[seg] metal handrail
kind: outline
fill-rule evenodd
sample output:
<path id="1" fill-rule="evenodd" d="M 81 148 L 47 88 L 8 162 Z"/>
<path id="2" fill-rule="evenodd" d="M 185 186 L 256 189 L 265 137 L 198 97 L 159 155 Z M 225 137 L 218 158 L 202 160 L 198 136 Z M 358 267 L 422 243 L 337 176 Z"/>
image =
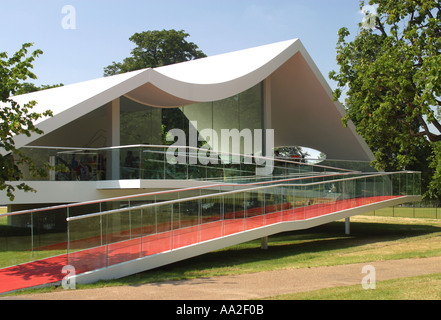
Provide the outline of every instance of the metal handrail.
<path id="1" fill-rule="evenodd" d="M 153 145 L 135 144 L 137 145 L 114 146 L 110 147 L 96 148 L 65 147 L 36 146 L 25 146 L 21 148 L 54 149 L 74 151 L 80 151 L 84 150 L 89 151 L 94 151 L 115 150 L 131 148 L 171 148 L 169 147 L 178 148 L 182 148 L 190 150 L 200 151 L 201 150 L 206 151 L 208 150 L 195 147 L 187 146 L 158 145 Z M 294 163 L 302 165 L 335 170 L 344 171 L 348 172 L 353 170 L 348 169 L 344 169 L 340 168 L 309 163 L 304 163 L 297 161 L 289 160 L 282 158 L 274 158 L 261 156 L 251 155 L 246 155 L 233 153 L 229 153 L 217 151 L 211 151 L 209 152 L 214 152 L 220 155 L 225 155 L 239 157 L 244 157 L 253 159 L 270 160 L 286 163 Z M 325 159 L 323 160 L 335 161 L 331 159 Z"/>
<path id="2" fill-rule="evenodd" d="M 279 187 L 302 187 L 313 186 L 332 183 L 333 182 L 339 182 L 355 180 L 366 178 L 408 173 L 417 173 L 419 172 L 407 171 L 400 172 L 383 173 L 375 174 L 367 174 L 363 176 L 334 180 L 323 181 L 304 184 L 285 184 L 283 183 L 270 186 L 263 186 L 246 189 L 235 190 L 212 194 L 170 200 L 146 204 L 124 208 L 115 209 L 89 214 L 73 217 L 67 217 L 66 221 L 70 222 L 71 221 L 82 220 L 82 219 L 106 215 L 115 213 L 119 213 L 134 210 L 143 209 L 145 208 L 184 202 L 208 198 L 212 197 L 216 197 L 239 193 Z"/>
<path id="3" fill-rule="evenodd" d="M 322 175 L 285 179 L 247 183 L 243 184 L 227 183 L 220 183 L 209 185 L 199 186 L 177 189 L 144 193 L 133 195 L 102 199 L 81 202 L 68 204 L 59 205 L 28 210 L 17 211 L 9 213 L 0 214 L 0 218 L 5 217 L 24 214 L 38 212 L 62 209 L 106 202 L 119 201 L 143 197 L 174 193 L 220 187 L 243 186 L 247 186 L 263 184 L 279 183 L 280 182 L 291 181 L 324 177 L 342 176 L 354 174 L 358 172 L 346 172 L 344 173 L 339 173 L 326 175 Z"/>

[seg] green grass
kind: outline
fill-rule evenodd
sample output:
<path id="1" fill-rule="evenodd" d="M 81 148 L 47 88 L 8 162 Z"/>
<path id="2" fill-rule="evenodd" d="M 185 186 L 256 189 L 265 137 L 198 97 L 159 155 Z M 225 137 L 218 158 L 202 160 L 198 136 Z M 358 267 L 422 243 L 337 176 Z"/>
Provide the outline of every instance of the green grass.
<path id="1" fill-rule="evenodd" d="M 366 215 L 370 215 L 384 216 L 395 217 L 421 218 L 437 219 L 441 218 L 441 209 L 433 208 L 429 207 L 425 208 L 425 207 L 421 208 L 417 207 L 413 208 L 414 207 L 389 207 L 387 208 L 383 208 L 370 213 Z"/>
<path id="2" fill-rule="evenodd" d="M 441 273 L 427 275 L 382 281 L 376 282 L 376 289 L 363 289 L 360 284 L 356 285 L 335 287 L 312 291 L 292 294 L 288 294 L 265 298 L 265 300 L 441 300 Z"/>
<path id="3" fill-rule="evenodd" d="M 351 218 L 351 236 L 344 235 L 344 222 L 340 221 L 308 230 L 292 232 L 271 236 L 269 240 L 269 250 L 260 250 L 260 240 L 252 241 L 159 268 L 116 280 L 99 282 L 91 285 L 77 285 L 78 288 L 92 288 L 108 286 L 135 285 L 152 282 L 190 279 L 204 277 L 250 273 L 273 270 L 313 267 L 396 259 L 441 256 L 441 220 L 429 219 L 397 218 L 398 215 L 413 216 L 412 208 L 395 208 L 394 212 L 386 209 L 375 213 L 387 215 L 385 217 L 365 215 Z M 22 251 L 1 253 L 6 260 L 21 260 L 20 255 L 25 255 L 24 259 L 28 258 L 30 252 Z M 41 255 L 54 255 L 53 251 L 41 251 Z M 42 291 L 51 291 L 55 288 L 47 288 Z"/>
<path id="4" fill-rule="evenodd" d="M 273 270 L 327 266 L 383 260 L 437 256 L 441 255 L 441 220 L 361 216 L 351 218 L 351 235 L 344 235 L 344 222 L 340 221 L 308 230 L 292 232 L 277 235 L 269 237 L 269 250 L 260 250 L 260 240 L 252 241 L 159 268 L 120 279 L 109 281 L 102 281 L 89 285 L 77 285 L 77 289 L 97 288 L 101 287 L 127 285 L 139 285 L 144 283 L 238 274 L 251 273 Z M 51 291 L 55 288 L 47 288 L 42 291 Z"/>

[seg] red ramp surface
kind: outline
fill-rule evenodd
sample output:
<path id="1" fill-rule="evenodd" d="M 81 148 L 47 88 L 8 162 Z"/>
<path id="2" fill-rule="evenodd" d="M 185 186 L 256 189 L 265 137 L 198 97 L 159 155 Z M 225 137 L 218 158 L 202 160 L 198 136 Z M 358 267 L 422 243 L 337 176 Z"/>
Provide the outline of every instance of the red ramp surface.
<path id="1" fill-rule="evenodd" d="M 60 282 L 67 275 L 62 273 L 63 266 L 74 265 L 76 274 L 79 274 L 136 259 L 218 238 L 245 231 L 287 221 L 300 221 L 334 213 L 344 210 L 398 198 L 398 196 L 380 196 L 376 197 L 349 199 L 336 201 L 292 209 L 288 209 L 272 213 L 245 218 L 220 220 L 150 235 L 97 247 L 61 255 L 54 257 L 22 264 L 16 266 L 0 269 L 0 294 L 27 288 Z M 235 216 L 241 215 L 237 211 Z"/>

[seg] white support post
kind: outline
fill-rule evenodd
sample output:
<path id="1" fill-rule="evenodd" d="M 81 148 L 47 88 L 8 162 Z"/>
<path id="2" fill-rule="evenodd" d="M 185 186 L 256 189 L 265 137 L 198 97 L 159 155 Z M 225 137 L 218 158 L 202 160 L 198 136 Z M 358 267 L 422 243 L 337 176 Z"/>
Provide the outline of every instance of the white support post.
<path id="1" fill-rule="evenodd" d="M 261 239 L 261 249 L 263 250 L 267 250 L 268 248 L 268 238 L 267 236 L 262 238 Z"/>
<path id="2" fill-rule="evenodd" d="M 111 101 L 111 106 L 109 110 L 108 137 L 108 144 L 111 146 L 120 146 L 120 102 L 119 98 Z M 120 179 L 120 149 L 116 149 L 110 151 L 108 155 L 108 163 L 107 180 L 116 180 Z"/>
<path id="3" fill-rule="evenodd" d="M 348 235 L 350 234 L 350 218 L 348 217 L 349 218 L 345 218 L 345 234 Z"/>

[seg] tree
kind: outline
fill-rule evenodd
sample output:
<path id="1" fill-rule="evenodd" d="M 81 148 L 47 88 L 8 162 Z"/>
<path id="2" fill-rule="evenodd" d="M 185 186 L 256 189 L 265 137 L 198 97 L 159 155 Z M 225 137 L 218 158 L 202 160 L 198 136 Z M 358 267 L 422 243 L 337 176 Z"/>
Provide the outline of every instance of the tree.
<path id="1" fill-rule="evenodd" d="M 184 39 L 190 35 L 182 30 L 179 31 L 173 30 L 151 31 L 136 33 L 128 39 L 137 45 L 132 51 L 130 57 L 124 59 L 122 63 L 113 62 L 112 64 L 104 68 L 104 75 L 108 76 L 127 72 L 147 68 L 153 68 L 205 57 L 206 55 L 199 49 L 197 45 L 192 42 L 188 42 Z"/>
<path id="2" fill-rule="evenodd" d="M 62 83 L 54 85 L 43 85 L 39 87 L 32 83 L 26 82 L 24 82 L 17 91 L 15 95 L 19 95 L 33 92 L 40 91 L 52 88 L 63 86 L 63 84 Z"/>
<path id="3" fill-rule="evenodd" d="M 423 182 L 427 188 L 426 196 L 441 196 L 441 183 L 431 180 L 437 170 L 441 176 L 441 165 L 437 165 L 437 161 L 441 161 L 441 148 L 434 147 L 441 142 L 441 125 L 440 121 L 441 91 L 441 5 L 439 0 L 371 0 L 368 5 L 377 6 L 375 15 L 369 14 L 372 23 L 367 27 L 360 24 L 359 32 L 352 41 L 346 41 L 350 31 L 346 28 L 341 28 L 338 33 L 337 52 L 337 62 L 340 68 L 339 72 L 332 71 L 329 75 L 331 79 L 336 81 L 338 86 L 334 93 L 334 98 L 339 99 L 344 92 L 346 96 L 344 104 L 347 114 L 342 120 L 345 126 L 350 119 L 355 125 L 358 133 L 362 135 L 374 153 L 376 158 L 373 165 L 382 170 L 399 170 L 406 169 L 423 171 Z M 361 0 L 360 9 L 366 4 Z"/>
<path id="4" fill-rule="evenodd" d="M 15 148 L 14 136 L 22 134 L 29 136 L 34 133 L 41 135 L 42 131 L 34 126 L 34 122 L 42 117 L 52 116 L 52 112 L 48 110 L 42 113 L 32 112 L 32 108 L 37 104 L 34 100 L 21 106 L 10 97 L 19 93 L 23 88 L 23 82 L 29 78 L 36 79 L 35 74 L 31 72 L 33 62 L 38 55 L 42 54 L 42 50 L 36 50 L 28 56 L 28 49 L 33 45 L 30 43 L 25 43 L 19 51 L 9 58 L 7 52 L 0 52 L 0 148 L 2 151 L 0 154 L 0 190 L 6 190 L 7 195 L 12 202 L 14 195 L 15 187 L 7 181 L 11 181 L 20 180 L 23 176 L 17 165 L 28 165 L 31 173 L 35 174 L 44 175 L 45 171 L 44 168 L 37 168 L 31 159 L 23 154 L 20 150 Z M 36 191 L 24 183 L 21 183 L 16 186 L 17 189 L 27 191 Z"/>

